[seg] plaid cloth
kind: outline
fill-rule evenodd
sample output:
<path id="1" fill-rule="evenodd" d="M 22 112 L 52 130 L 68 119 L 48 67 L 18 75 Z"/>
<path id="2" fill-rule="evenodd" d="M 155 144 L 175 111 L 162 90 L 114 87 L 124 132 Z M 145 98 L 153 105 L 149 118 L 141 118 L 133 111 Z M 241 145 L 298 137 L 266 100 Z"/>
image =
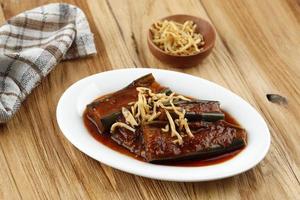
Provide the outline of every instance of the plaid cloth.
<path id="1" fill-rule="evenodd" d="M 69 4 L 57 3 L 55 4 L 50 4 L 24 12 L 8 20 L 0 29 L 0 123 L 7 122 L 16 112 L 20 108 L 21 103 L 32 90 L 40 83 L 41 79 L 47 75 L 60 60 L 65 59 L 71 59 L 85 56 L 96 53 L 96 51 L 93 39 L 93 35 L 90 31 L 88 22 L 83 12 L 78 8 Z"/>

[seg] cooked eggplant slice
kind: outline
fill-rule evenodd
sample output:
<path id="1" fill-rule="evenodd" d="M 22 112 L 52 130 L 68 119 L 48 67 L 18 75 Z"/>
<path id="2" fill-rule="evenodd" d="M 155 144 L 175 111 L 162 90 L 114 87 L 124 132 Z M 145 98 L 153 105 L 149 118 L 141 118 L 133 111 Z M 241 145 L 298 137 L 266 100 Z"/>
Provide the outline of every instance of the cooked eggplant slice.
<path id="1" fill-rule="evenodd" d="M 115 120 L 118 116 L 120 112 L 122 107 L 126 107 L 130 102 L 136 101 L 137 95 L 136 87 L 146 87 L 150 88 L 154 92 L 159 92 L 166 88 L 159 85 L 155 80 L 152 74 L 148 74 L 134 81 L 126 87 L 118 91 L 113 93 L 97 99 L 88 105 L 86 109 L 88 118 L 98 129 L 99 133 L 103 133 L 108 131 L 111 125 Z"/>
<path id="2" fill-rule="evenodd" d="M 143 127 L 143 133 L 146 156 L 146 160 L 149 162 L 161 162 L 173 160 L 182 160 L 194 158 L 202 159 L 211 157 L 226 153 L 243 147 L 246 145 L 246 133 L 244 129 L 240 128 L 235 125 L 232 125 L 222 120 L 217 122 L 212 123 L 208 122 L 202 122 L 198 129 L 192 131 L 194 136 L 193 139 L 187 136 L 183 138 L 183 145 L 174 144 L 174 138 L 172 138 L 170 133 L 164 133 L 158 126 L 148 125 Z"/>
<path id="3" fill-rule="evenodd" d="M 160 158 L 156 160 L 155 159 L 148 162 L 155 163 L 162 163 L 160 164 L 166 163 L 170 163 L 179 161 L 192 160 L 203 160 L 219 156 L 224 154 L 229 153 L 242 148 L 245 147 L 245 143 L 244 140 L 240 139 L 234 139 L 232 143 L 226 147 L 222 146 L 210 148 L 202 151 L 189 152 L 191 153 L 175 156 L 163 158 Z"/>

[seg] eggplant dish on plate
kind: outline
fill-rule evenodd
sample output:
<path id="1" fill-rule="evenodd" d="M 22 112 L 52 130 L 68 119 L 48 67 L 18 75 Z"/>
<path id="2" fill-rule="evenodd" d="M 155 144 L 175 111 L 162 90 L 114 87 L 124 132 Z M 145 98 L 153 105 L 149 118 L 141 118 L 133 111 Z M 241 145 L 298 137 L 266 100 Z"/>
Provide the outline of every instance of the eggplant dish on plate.
<path id="1" fill-rule="evenodd" d="M 157 163 L 176 162 L 185 160 L 206 159 L 210 159 L 239 150 L 245 147 L 247 143 L 247 135 L 245 130 L 237 124 L 227 119 L 226 113 L 221 110 L 219 101 L 202 100 L 196 99 L 178 94 L 156 82 L 152 74 L 148 74 L 136 80 L 126 87 L 116 92 L 98 98 L 91 103 L 87 105 L 84 115 L 84 119 L 86 126 L 89 124 L 93 126 L 99 136 L 135 155 L 135 157 L 146 162 Z"/>

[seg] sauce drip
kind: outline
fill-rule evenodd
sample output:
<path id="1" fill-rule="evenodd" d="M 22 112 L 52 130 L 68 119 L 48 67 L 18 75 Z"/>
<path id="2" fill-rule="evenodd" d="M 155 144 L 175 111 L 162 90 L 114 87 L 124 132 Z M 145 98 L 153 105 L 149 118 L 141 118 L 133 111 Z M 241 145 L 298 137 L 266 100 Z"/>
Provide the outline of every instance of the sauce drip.
<path id="1" fill-rule="evenodd" d="M 140 157 L 114 142 L 110 137 L 99 134 L 96 127 L 95 126 L 88 118 L 86 114 L 84 112 L 83 119 L 85 126 L 90 134 L 98 141 L 102 144 L 122 154 L 129 156 L 138 160 L 145 161 Z M 211 158 L 203 160 L 196 160 L 198 159 L 183 161 L 178 161 L 165 163 L 162 165 L 177 166 L 194 167 L 201 166 L 205 166 L 217 164 L 224 162 L 231 159 L 232 158 L 242 151 L 242 149 L 238 149 L 238 150 L 218 156 Z M 225 114 L 225 121 L 226 121 L 232 124 L 239 125 L 237 121 L 229 114 L 227 112 L 223 111 Z"/>

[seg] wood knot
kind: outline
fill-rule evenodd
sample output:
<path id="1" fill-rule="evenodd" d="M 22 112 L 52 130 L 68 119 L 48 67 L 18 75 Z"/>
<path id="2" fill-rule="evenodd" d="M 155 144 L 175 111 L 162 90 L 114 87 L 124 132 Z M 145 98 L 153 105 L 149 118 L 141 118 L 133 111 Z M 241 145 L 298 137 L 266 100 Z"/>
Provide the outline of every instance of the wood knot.
<path id="1" fill-rule="evenodd" d="M 267 94 L 266 96 L 268 100 L 269 101 L 273 103 L 275 103 L 281 105 L 287 105 L 288 103 L 287 98 L 277 94 Z"/>

